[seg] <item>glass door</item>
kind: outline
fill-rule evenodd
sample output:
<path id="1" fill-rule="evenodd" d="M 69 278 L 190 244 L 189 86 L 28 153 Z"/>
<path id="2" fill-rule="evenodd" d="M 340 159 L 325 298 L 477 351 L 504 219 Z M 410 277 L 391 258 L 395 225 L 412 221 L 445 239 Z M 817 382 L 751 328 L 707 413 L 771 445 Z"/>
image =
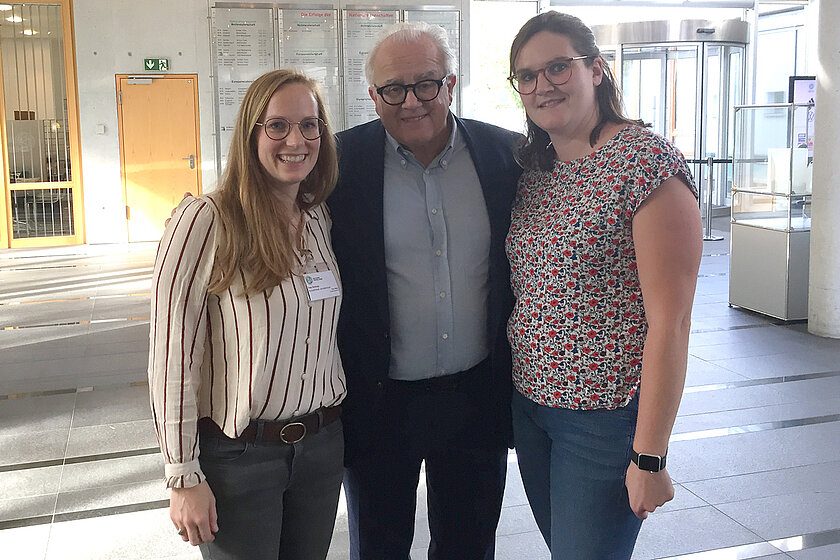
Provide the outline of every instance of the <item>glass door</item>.
<path id="1" fill-rule="evenodd" d="M 649 46 L 625 46 L 622 50 L 622 92 L 628 115 L 632 118 L 639 118 L 652 125 L 652 130 L 674 143 L 688 159 L 693 158 L 698 149 L 696 135 L 699 115 L 697 105 L 698 61 L 698 44 Z"/>
<path id="2" fill-rule="evenodd" d="M 734 150 L 734 106 L 743 103 L 743 81 L 744 47 L 740 45 L 734 45 L 707 43 L 704 47 L 705 74 L 704 87 L 704 121 L 700 152 L 704 158 L 711 156 L 717 159 L 732 159 Z M 732 166 L 728 164 L 717 164 L 714 170 L 713 206 L 729 207 L 731 203 Z"/>
<path id="3" fill-rule="evenodd" d="M 5 210 L 1 246 L 20 247 L 24 246 L 74 244 L 83 243 L 81 195 L 79 176 L 78 136 L 72 32 L 69 2 L 41 2 L 0 4 L 0 64 L 3 70 L 0 85 L 0 117 L 2 133 L 3 190 Z"/>

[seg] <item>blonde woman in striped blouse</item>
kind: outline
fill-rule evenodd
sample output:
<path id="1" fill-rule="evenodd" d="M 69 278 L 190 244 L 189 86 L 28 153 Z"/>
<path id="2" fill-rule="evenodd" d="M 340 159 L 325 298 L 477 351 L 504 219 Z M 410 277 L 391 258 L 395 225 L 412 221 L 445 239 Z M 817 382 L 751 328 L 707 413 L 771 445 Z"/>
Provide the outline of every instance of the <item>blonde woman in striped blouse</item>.
<path id="1" fill-rule="evenodd" d="M 343 440 L 339 405 L 346 393 L 344 374 L 336 345 L 336 328 L 341 299 L 339 277 L 330 241 L 330 217 L 323 203 L 337 181 L 336 150 L 317 83 L 301 73 L 277 69 L 257 79 L 248 90 L 238 113 L 227 165 L 218 190 L 207 196 L 185 199 L 178 207 L 160 242 L 153 281 L 149 373 L 151 402 L 165 465 L 166 484 L 171 489 L 170 516 L 181 539 L 200 546 L 204 559 L 311 560 L 326 557 L 334 524 L 342 476 Z"/>

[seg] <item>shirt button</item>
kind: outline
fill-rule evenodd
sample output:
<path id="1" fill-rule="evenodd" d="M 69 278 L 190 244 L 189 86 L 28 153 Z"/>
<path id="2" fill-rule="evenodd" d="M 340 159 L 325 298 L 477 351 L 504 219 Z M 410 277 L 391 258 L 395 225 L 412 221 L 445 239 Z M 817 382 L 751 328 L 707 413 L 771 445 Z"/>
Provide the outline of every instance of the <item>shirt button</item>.
<path id="1" fill-rule="evenodd" d="M 429 169 L 426 169 L 424 172 L 425 175 L 429 175 L 430 171 Z"/>
<path id="2" fill-rule="evenodd" d="M 433 215 L 437 214 L 438 210 L 435 208 L 434 207 L 431 211 L 431 212 Z"/>
<path id="3" fill-rule="evenodd" d="M 402 161 L 401 159 L 401 165 L 404 166 L 405 166 L 407 162 L 406 161 L 404 158 Z"/>
<path id="4" fill-rule="evenodd" d="M 445 375 L 447 374 L 447 370 L 443 369 L 441 369 L 440 372 L 441 375 Z"/>
<path id="5" fill-rule="evenodd" d="M 448 333 L 443 333 L 442 335 L 442 339 L 447 340 L 448 338 Z"/>
<path id="6" fill-rule="evenodd" d="M 310 343 L 310 337 L 306 337 L 305 342 L 306 345 L 309 345 Z"/>
<path id="7" fill-rule="evenodd" d="M 445 291 L 441 291 L 439 295 L 440 295 L 440 298 L 445 298 L 446 294 L 446 292 Z"/>
<path id="8" fill-rule="evenodd" d="M 436 256 L 441 256 L 442 252 L 440 250 L 436 250 L 435 252 Z"/>
<path id="9" fill-rule="evenodd" d="M 310 373 L 307 373 L 305 372 L 301 374 L 301 378 L 304 379 L 304 380 L 309 378 L 310 377 Z"/>

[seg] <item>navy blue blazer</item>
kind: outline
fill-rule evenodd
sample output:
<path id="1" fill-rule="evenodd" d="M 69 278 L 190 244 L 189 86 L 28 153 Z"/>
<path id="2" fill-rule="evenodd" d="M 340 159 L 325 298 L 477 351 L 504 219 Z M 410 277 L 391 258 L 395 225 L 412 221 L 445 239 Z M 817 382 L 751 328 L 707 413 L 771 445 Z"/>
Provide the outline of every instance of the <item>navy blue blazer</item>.
<path id="1" fill-rule="evenodd" d="M 343 298 L 338 328 L 338 343 L 348 384 L 348 393 L 343 405 L 346 465 L 350 465 L 377 436 L 377 426 L 381 424 L 382 399 L 390 361 L 389 309 L 385 261 L 383 208 L 385 129 L 378 119 L 337 134 L 340 173 L 337 186 L 327 201 L 333 222 L 331 237 L 342 280 Z M 455 117 L 456 122 L 465 139 L 481 184 L 491 227 L 488 329 L 491 349 L 490 360 L 494 382 L 487 388 L 486 405 L 498 408 L 498 425 L 488 427 L 488 437 L 506 446 L 512 446 L 512 432 L 510 423 L 511 369 L 510 350 L 506 334 L 506 323 L 513 306 L 509 265 L 503 248 L 510 223 L 510 211 L 521 169 L 513 157 L 514 144 L 521 135 L 488 124 Z"/>

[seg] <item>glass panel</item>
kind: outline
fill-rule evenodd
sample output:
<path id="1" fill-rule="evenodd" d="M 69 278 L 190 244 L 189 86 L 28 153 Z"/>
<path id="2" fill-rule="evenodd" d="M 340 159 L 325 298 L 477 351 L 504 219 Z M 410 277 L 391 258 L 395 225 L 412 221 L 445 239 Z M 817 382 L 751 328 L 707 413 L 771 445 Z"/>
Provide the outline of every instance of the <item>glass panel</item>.
<path id="1" fill-rule="evenodd" d="M 17 239 L 39 237 L 69 236 L 74 234 L 72 188 L 49 188 L 45 189 L 11 190 L 11 201 L 13 225 L 13 237 Z"/>
<path id="2" fill-rule="evenodd" d="M 697 96 L 697 66 L 698 62 L 697 49 L 694 45 L 687 47 L 675 47 L 668 50 L 668 83 L 672 87 L 668 97 L 672 102 L 668 114 L 668 129 L 666 137 L 678 147 L 687 159 L 694 159 L 696 150 Z"/>
<path id="3" fill-rule="evenodd" d="M 712 157 L 726 159 L 733 157 L 734 125 L 732 118 L 733 106 L 741 103 L 742 97 L 743 67 L 743 47 L 724 45 L 706 45 L 706 75 L 705 134 L 703 140 L 703 157 Z M 731 167 L 727 164 L 716 164 L 714 168 L 714 181 L 713 206 L 729 206 L 731 199 Z"/>
<path id="4" fill-rule="evenodd" d="M 811 197 L 806 195 L 789 197 L 740 192 L 733 193 L 732 204 L 732 220 L 737 223 L 784 231 L 791 230 L 809 230 L 811 223 Z"/>
<path id="5" fill-rule="evenodd" d="M 785 29 L 759 33 L 757 41 L 756 81 L 756 103 L 787 103 L 788 77 L 796 73 L 796 29 Z"/>
<path id="6" fill-rule="evenodd" d="M 0 20 L 0 47 L 2 54 L 10 183 L 71 181 L 70 153 L 65 80 L 63 30 L 60 5 L 34 4 L 8 4 L 13 9 L 2 12 Z"/>
<path id="7" fill-rule="evenodd" d="M 650 48 L 625 48 L 623 52 L 622 91 L 628 116 L 635 119 L 640 119 L 652 125 L 652 130 L 661 135 L 666 135 L 665 126 L 665 54 L 659 46 Z"/>

